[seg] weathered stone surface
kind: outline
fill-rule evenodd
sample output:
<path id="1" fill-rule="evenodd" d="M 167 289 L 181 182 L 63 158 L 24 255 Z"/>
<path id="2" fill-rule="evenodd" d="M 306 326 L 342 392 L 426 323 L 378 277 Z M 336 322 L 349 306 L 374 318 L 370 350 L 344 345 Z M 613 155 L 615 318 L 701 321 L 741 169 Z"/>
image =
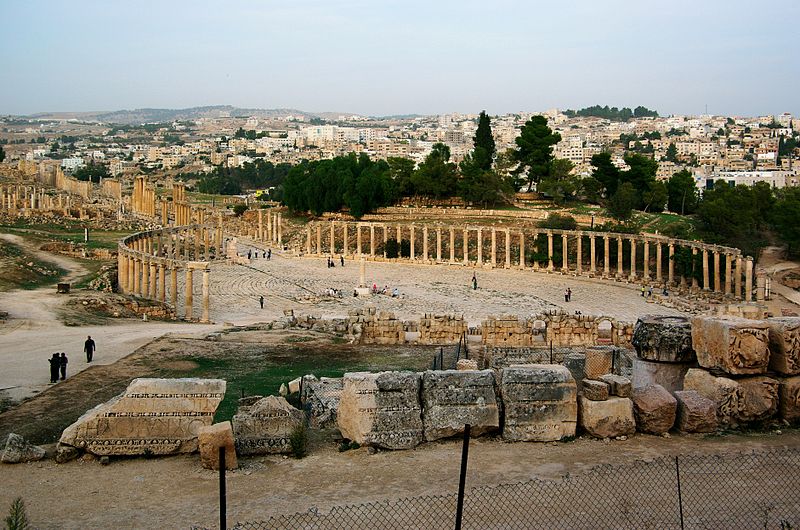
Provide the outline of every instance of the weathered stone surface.
<path id="1" fill-rule="evenodd" d="M 631 397 L 632 389 L 632 383 L 629 378 L 613 374 L 606 374 L 599 379 L 608 385 L 610 395 L 614 395 L 620 397 Z"/>
<path id="2" fill-rule="evenodd" d="M 77 448 L 71 446 L 59 444 L 57 447 L 57 451 L 55 457 L 55 461 L 60 464 L 68 462 L 77 458 L 81 455 Z"/>
<path id="3" fill-rule="evenodd" d="M 426 371 L 422 378 L 422 402 L 424 435 L 426 440 L 430 441 L 453 436 L 463 432 L 465 424 L 470 424 L 470 434 L 476 436 L 498 429 L 500 424 L 500 409 L 495 388 L 495 379 L 493 370 L 473 371 L 444 370 L 446 371 Z"/>
<path id="4" fill-rule="evenodd" d="M 585 370 L 586 358 L 585 354 L 576 352 L 564 355 L 563 364 L 570 372 L 577 385 L 577 389 L 580 393 L 582 386 L 582 382 L 586 377 Z"/>
<path id="5" fill-rule="evenodd" d="M 578 400 L 580 425 L 589 435 L 600 438 L 608 438 L 620 436 L 628 436 L 634 434 L 636 429 L 632 401 L 628 398 L 612 397 L 604 401 L 592 401 L 581 396 Z"/>
<path id="6" fill-rule="evenodd" d="M 800 317 L 780 317 L 767 319 L 769 327 L 769 345 L 770 351 L 769 368 L 784 375 L 800 375 Z"/>
<path id="7" fill-rule="evenodd" d="M 421 381 L 421 374 L 409 372 L 390 372 L 372 373 L 346 373 L 343 378 L 343 386 L 337 420 L 341 432 L 344 437 L 360 444 L 390 449 L 405 449 L 412 448 L 420 443 L 423 437 L 423 428 L 419 392 Z"/>
<path id="8" fill-rule="evenodd" d="M 478 364 L 476 360 L 472 359 L 459 359 L 456 364 L 456 369 L 461 371 L 472 370 L 478 370 Z"/>
<path id="9" fill-rule="evenodd" d="M 770 353 L 768 335 L 769 326 L 766 322 L 741 318 L 698 316 L 692 318 L 692 342 L 700 367 L 719 370 L 734 375 L 752 375 L 764 373 L 768 365 Z"/>
<path id="10" fill-rule="evenodd" d="M 696 359 L 692 346 L 691 325 L 688 318 L 678 316 L 646 315 L 639 318 L 635 326 L 632 342 L 639 358 L 647 360 L 665 362 L 686 362 L 693 363 Z"/>
<path id="11" fill-rule="evenodd" d="M 252 455 L 278 453 L 291 453 L 289 438 L 292 432 L 303 424 L 303 413 L 289 404 L 284 397 L 268 396 L 247 407 L 240 407 L 232 420 L 233 433 L 237 452 L 241 455 Z"/>
<path id="12" fill-rule="evenodd" d="M 581 395 L 590 400 L 597 401 L 602 401 L 608 399 L 609 395 L 609 385 L 604 382 L 587 379 L 582 380 L 582 386 Z"/>
<path id="13" fill-rule="evenodd" d="M 677 391 L 673 394 L 677 401 L 677 409 L 676 426 L 679 431 L 687 433 L 702 433 L 713 432 L 717 429 L 716 407 L 714 402 L 709 399 L 704 397 L 694 390 L 686 390 L 682 391 Z"/>
<path id="14" fill-rule="evenodd" d="M 641 432 L 659 435 L 669 431 L 675 423 L 677 403 L 676 399 L 660 385 L 652 385 L 644 387 L 640 387 L 633 390 L 632 397 L 637 428 Z"/>
<path id="15" fill-rule="evenodd" d="M 332 378 L 322 377 L 318 380 L 312 376 L 305 376 L 303 380 L 301 399 L 303 409 L 310 412 L 309 423 L 310 427 L 317 429 L 337 428 L 337 414 L 342 388 L 342 378 Z"/>
<path id="16" fill-rule="evenodd" d="M 739 389 L 739 397 L 738 418 L 741 423 L 759 422 L 771 418 L 777 413 L 779 397 L 779 384 L 777 380 L 763 376 L 758 376 L 738 379 Z"/>
<path id="17" fill-rule="evenodd" d="M 43 448 L 30 444 L 21 436 L 11 432 L 7 437 L 2 453 L 0 453 L 0 461 L 4 463 L 21 463 L 37 461 L 43 459 L 45 455 L 45 451 Z"/>
<path id="18" fill-rule="evenodd" d="M 612 372 L 614 349 L 613 347 L 600 347 L 588 347 L 585 352 L 585 378 L 598 380 L 601 376 Z"/>
<path id="19" fill-rule="evenodd" d="M 683 389 L 685 376 L 691 365 L 679 363 L 665 363 L 643 360 L 638 358 L 634 358 L 633 363 L 632 384 L 634 388 L 657 384 L 672 392 Z"/>
<path id="20" fill-rule="evenodd" d="M 577 420 L 576 385 L 568 369 L 559 365 L 542 365 L 533 364 L 514 366 L 501 370 L 501 394 L 504 406 L 504 419 L 503 438 L 508 441 L 555 441 L 575 434 Z"/>
<path id="21" fill-rule="evenodd" d="M 220 461 L 219 448 L 225 448 L 225 466 L 227 470 L 236 469 L 238 465 L 231 422 L 226 421 L 221 423 L 200 427 L 198 434 L 198 441 L 201 463 L 205 469 L 220 470 Z"/>
<path id="22" fill-rule="evenodd" d="M 779 414 L 780 418 L 791 423 L 800 422 L 800 376 L 795 377 L 780 379 L 779 396 Z"/>
<path id="23" fill-rule="evenodd" d="M 62 433 L 59 444 L 75 447 L 97 455 L 141 455 L 148 454 L 161 455 L 196 451 L 198 446 L 197 434 L 200 427 L 211 425 L 215 410 L 224 397 L 226 385 L 225 380 L 213 379 L 150 379 L 140 378 L 132 381 L 122 394 L 88 411 Z"/>
<path id="24" fill-rule="evenodd" d="M 689 369 L 684 380 L 684 390 L 693 390 L 715 403 L 716 414 L 719 425 L 724 426 L 734 426 L 738 424 L 739 399 L 740 394 L 738 381 L 727 378 L 714 376 L 702 368 Z"/>

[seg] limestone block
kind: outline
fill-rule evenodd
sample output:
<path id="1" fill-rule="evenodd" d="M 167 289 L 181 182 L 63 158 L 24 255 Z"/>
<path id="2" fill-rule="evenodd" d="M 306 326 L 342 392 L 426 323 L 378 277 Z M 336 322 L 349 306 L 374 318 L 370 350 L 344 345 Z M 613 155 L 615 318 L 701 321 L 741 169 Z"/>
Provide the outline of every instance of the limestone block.
<path id="1" fill-rule="evenodd" d="M 38 446 L 30 444 L 21 436 L 14 433 L 11 433 L 7 436 L 3 451 L 0 454 L 0 462 L 13 464 L 37 461 L 43 459 L 45 455 L 45 450 Z"/>
<path id="2" fill-rule="evenodd" d="M 567 368 L 559 365 L 548 365 L 530 364 L 513 366 L 501 370 L 501 394 L 504 406 L 504 419 L 503 438 L 508 441 L 555 441 L 570 436 L 574 436 L 577 422 L 576 384 Z"/>
<path id="3" fill-rule="evenodd" d="M 464 371 L 469 370 L 478 370 L 478 364 L 476 360 L 472 359 L 459 359 L 456 364 L 456 369 Z"/>
<path id="4" fill-rule="evenodd" d="M 682 391 L 677 391 L 673 394 L 677 401 L 677 411 L 676 426 L 679 431 L 687 433 L 702 433 L 713 432 L 717 429 L 716 407 L 714 402 L 709 399 L 704 397 L 694 390 L 686 390 Z"/>
<path id="5" fill-rule="evenodd" d="M 611 373 L 612 369 L 614 348 L 610 347 L 592 347 L 586 349 L 585 354 L 586 361 L 585 366 L 585 377 L 589 379 L 598 379 L 603 375 Z"/>
<path id="6" fill-rule="evenodd" d="M 585 371 L 586 357 L 584 353 L 569 353 L 564 356 L 563 363 L 565 367 L 569 370 L 573 378 L 577 384 L 577 390 L 580 391 L 582 387 L 582 382 L 586 377 Z"/>
<path id="7" fill-rule="evenodd" d="M 734 380 L 723 377 L 717 377 L 700 368 L 693 368 L 688 370 L 684 380 L 684 389 L 695 391 L 715 403 L 717 419 L 721 426 L 734 426 L 738 424 L 738 415 L 740 394 L 739 383 Z"/>
<path id="8" fill-rule="evenodd" d="M 301 402 L 304 410 L 310 413 L 309 424 L 312 428 L 321 429 L 337 427 L 337 412 L 339 408 L 339 402 L 342 390 L 342 379 L 322 377 L 318 380 L 312 377 L 304 376 L 303 390 L 301 394 Z"/>
<path id="9" fill-rule="evenodd" d="M 780 379 L 779 396 L 779 412 L 780 418 L 791 423 L 796 422 L 800 420 L 800 376 L 795 377 Z"/>
<path id="10" fill-rule="evenodd" d="M 647 386 L 653 384 L 658 384 L 671 392 L 684 389 L 684 378 L 691 365 L 680 363 L 664 363 L 644 360 L 637 358 L 633 358 L 632 380 L 632 384 L 634 388 Z"/>
<path id="11" fill-rule="evenodd" d="M 800 317 L 780 317 L 767 319 L 769 327 L 769 345 L 770 351 L 769 368 L 784 375 L 800 375 Z"/>
<path id="12" fill-rule="evenodd" d="M 692 318 L 692 343 L 700 366 L 709 369 L 716 369 L 734 375 L 751 375 L 764 373 L 767 368 L 770 353 L 768 335 L 769 325 L 764 321 L 758 321 L 739 318 L 728 318 L 700 316 Z"/>
<path id="13" fill-rule="evenodd" d="M 757 422 L 766 420 L 772 417 L 777 413 L 779 397 L 779 384 L 777 380 L 763 376 L 756 376 L 739 379 L 739 396 L 738 418 L 741 423 Z"/>
<path id="14" fill-rule="evenodd" d="M 471 371 L 445 370 L 443 371 L 426 371 L 422 378 L 422 402 L 424 435 L 426 440 L 430 441 L 453 436 L 463 432 L 465 423 L 471 425 L 471 435 L 477 436 L 498 429 L 500 418 L 500 409 L 495 388 L 495 379 L 493 370 Z"/>
<path id="15" fill-rule="evenodd" d="M 238 466 L 231 422 L 226 421 L 220 423 L 201 427 L 198 432 L 198 439 L 201 464 L 205 469 L 220 470 L 219 448 L 225 448 L 225 466 L 228 470 L 237 468 Z"/>
<path id="16" fill-rule="evenodd" d="M 656 315 L 646 315 L 639 318 L 634 329 L 633 337 L 631 342 L 640 358 L 653 361 L 670 362 L 695 362 L 696 358 L 692 347 L 691 326 L 689 319 L 685 317 L 679 317 Z"/>
<path id="17" fill-rule="evenodd" d="M 613 374 L 606 374 L 599 379 L 609 385 L 609 394 L 621 397 L 631 397 L 632 389 L 632 383 L 629 378 Z"/>
<path id="18" fill-rule="evenodd" d="M 644 387 L 640 387 L 633 390 L 632 398 L 634 406 L 634 413 L 638 430 L 642 432 L 659 435 L 669 431 L 675 423 L 677 403 L 676 399 L 660 385 L 651 385 Z"/>
<path id="19" fill-rule="evenodd" d="M 268 396 L 247 407 L 240 407 L 232 420 L 236 451 L 241 455 L 253 455 L 277 453 L 291 453 L 291 448 L 289 440 L 293 431 L 303 425 L 303 412 L 293 407 L 283 397 Z"/>
<path id="20" fill-rule="evenodd" d="M 362 445 L 369 445 L 389 449 L 405 449 L 412 448 L 420 443 L 423 437 L 423 428 L 419 395 L 421 380 L 420 374 L 409 372 L 386 372 L 376 373 L 359 372 L 344 374 L 337 421 L 341 432 L 344 437 Z"/>
<path id="21" fill-rule="evenodd" d="M 612 397 L 604 401 L 591 401 L 582 396 L 578 398 L 580 427 L 593 437 L 606 438 L 634 434 L 636 429 L 632 401 L 628 398 Z"/>
<path id="22" fill-rule="evenodd" d="M 609 395 L 609 385 L 604 382 L 587 379 L 582 380 L 582 386 L 581 395 L 590 400 L 597 401 L 602 401 L 608 399 Z"/>
<path id="23" fill-rule="evenodd" d="M 152 454 L 157 455 L 192 452 L 198 449 L 197 435 L 200 427 L 211 425 L 214 413 L 224 396 L 226 385 L 225 380 L 188 378 L 176 379 L 159 379 L 139 378 L 133 380 L 122 394 L 88 411 L 62 433 L 59 444 L 75 447 L 99 456 Z"/>

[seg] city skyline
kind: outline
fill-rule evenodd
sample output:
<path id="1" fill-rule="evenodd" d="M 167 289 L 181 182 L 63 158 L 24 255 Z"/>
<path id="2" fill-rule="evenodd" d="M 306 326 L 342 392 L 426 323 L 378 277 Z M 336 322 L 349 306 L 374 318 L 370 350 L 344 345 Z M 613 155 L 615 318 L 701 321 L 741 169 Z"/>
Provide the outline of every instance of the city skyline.
<path id="1" fill-rule="evenodd" d="M 135 7 L 90 1 L 58 4 L 41 1 L 2 4 L 0 15 L 17 23 L 0 36 L 0 44 L 8 53 L 0 94 L 0 114 L 105 111 L 141 108 L 183 108 L 212 105 L 230 105 L 247 108 L 293 108 L 312 113 L 335 112 L 369 115 L 475 113 L 485 108 L 491 114 L 585 107 L 596 104 L 623 107 L 645 106 L 667 114 L 709 114 L 752 116 L 800 112 L 793 90 L 800 81 L 800 62 L 791 51 L 797 43 L 793 26 L 800 7 L 784 0 L 760 8 L 756 17 L 745 2 L 678 2 L 651 7 L 619 0 L 598 5 L 582 1 L 566 7 L 468 2 L 421 3 L 311 2 L 286 6 L 273 2 L 235 2 L 231 4 L 141 2 Z"/>

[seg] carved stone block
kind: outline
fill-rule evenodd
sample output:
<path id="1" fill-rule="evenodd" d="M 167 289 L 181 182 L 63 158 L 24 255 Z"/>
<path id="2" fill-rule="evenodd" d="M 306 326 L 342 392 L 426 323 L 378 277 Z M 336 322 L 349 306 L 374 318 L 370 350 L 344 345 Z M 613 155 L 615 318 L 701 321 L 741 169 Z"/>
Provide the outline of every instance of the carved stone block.
<path id="1" fill-rule="evenodd" d="M 717 420 L 721 426 L 734 426 L 738 425 L 740 391 L 738 382 L 728 378 L 715 376 L 703 369 L 694 368 L 688 370 L 684 382 L 684 390 L 693 390 L 710 400 L 715 404 Z"/>
<path id="2" fill-rule="evenodd" d="M 198 449 L 197 435 L 201 427 L 211 425 L 214 413 L 225 395 L 226 381 L 217 379 L 152 379 L 140 378 L 132 381 L 122 394 L 88 411 L 63 431 L 59 444 L 78 448 L 99 456 L 152 454 L 157 455 L 192 452 Z"/>
<path id="3" fill-rule="evenodd" d="M 498 429 L 500 424 L 500 411 L 496 390 L 493 370 L 473 371 L 444 370 L 446 371 L 426 371 L 422 378 L 422 394 L 423 422 L 425 439 L 430 441 L 453 436 L 463 432 L 465 424 L 469 424 L 471 435 L 477 436 Z"/>
<path id="4" fill-rule="evenodd" d="M 632 389 L 632 383 L 629 378 L 613 374 L 606 374 L 599 379 L 609 385 L 609 394 L 621 397 L 631 397 Z"/>
<path id="5" fill-rule="evenodd" d="M 420 374 L 411 372 L 390 372 L 372 373 L 361 372 L 344 374 L 343 385 L 337 421 L 343 436 L 362 445 L 369 445 L 389 449 L 404 449 L 413 448 L 423 440 L 423 428 L 419 395 L 421 379 Z"/>
<path id="6" fill-rule="evenodd" d="M 766 322 L 739 318 L 728 318 L 699 316 L 692 318 L 692 342 L 700 366 L 709 369 L 715 369 L 734 375 L 754 375 L 764 373 L 768 366 L 770 354 L 768 332 L 769 326 Z"/>
<path id="7" fill-rule="evenodd" d="M 640 432 L 659 435 L 668 432 L 675 423 L 677 403 L 676 399 L 665 389 L 659 385 L 651 385 L 634 389 L 632 397 L 637 427 Z"/>
<path id="8" fill-rule="evenodd" d="M 602 401 L 608 399 L 609 395 L 609 385 L 604 382 L 587 379 L 582 380 L 582 386 L 581 395 L 590 400 L 595 401 Z"/>
<path id="9" fill-rule="evenodd" d="M 777 413 L 779 400 L 779 384 L 777 380 L 763 376 L 742 378 L 738 380 L 739 388 L 739 408 L 738 418 L 741 423 L 759 422 L 771 418 Z"/>
<path id="10" fill-rule="evenodd" d="M 679 431 L 687 433 L 702 433 L 713 432 L 717 429 L 716 407 L 714 402 L 709 399 L 704 397 L 694 390 L 674 391 L 674 395 L 677 401 L 677 411 L 676 426 Z"/>
<path id="11" fill-rule="evenodd" d="M 249 407 L 240 407 L 232 420 L 236 449 L 240 455 L 253 455 L 291 452 L 290 439 L 292 432 L 303 425 L 303 412 L 293 407 L 283 397 L 269 396 L 261 399 Z"/>
<path id="12" fill-rule="evenodd" d="M 501 371 L 501 394 L 504 406 L 504 419 L 503 438 L 508 441 L 555 441 L 575 434 L 577 420 L 576 385 L 568 369 L 564 366 L 531 364 L 512 366 Z"/>
<path id="13" fill-rule="evenodd" d="M 628 436 L 635 433 L 636 427 L 632 401 L 628 398 L 612 397 L 604 401 L 593 401 L 581 396 L 578 401 L 580 410 L 579 409 L 580 427 L 590 435 L 599 438 L 608 438 L 620 436 Z"/>
<path id="14" fill-rule="evenodd" d="M 800 317 L 781 317 L 767 319 L 769 327 L 769 343 L 770 351 L 769 368 L 784 375 L 800 375 Z"/>
<path id="15" fill-rule="evenodd" d="M 226 421 L 214 425 L 201 427 L 198 432 L 198 439 L 201 464 L 205 469 L 220 470 L 220 465 L 219 448 L 225 448 L 225 467 L 229 470 L 238 468 L 237 458 L 231 422 Z"/>
<path id="16" fill-rule="evenodd" d="M 800 421 L 800 376 L 788 378 L 780 379 L 779 396 L 779 414 L 781 419 L 793 423 Z"/>
<path id="17" fill-rule="evenodd" d="M 685 317 L 680 317 L 656 315 L 647 315 L 639 318 L 635 326 L 632 343 L 639 357 L 647 360 L 665 362 L 695 362 L 695 354 L 692 347 L 691 326 L 689 319 Z"/>

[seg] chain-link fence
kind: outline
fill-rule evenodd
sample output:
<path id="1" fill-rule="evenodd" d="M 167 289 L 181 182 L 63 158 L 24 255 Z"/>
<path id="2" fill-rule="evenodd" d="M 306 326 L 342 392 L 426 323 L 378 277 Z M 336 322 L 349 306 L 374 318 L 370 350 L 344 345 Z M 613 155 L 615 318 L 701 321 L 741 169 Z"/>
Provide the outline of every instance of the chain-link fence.
<path id="1" fill-rule="evenodd" d="M 556 481 L 534 480 L 513 484 L 474 488 L 466 492 L 464 500 L 463 529 L 592 529 L 605 528 L 668 529 L 672 528 L 711 529 L 759 528 L 788 530 L 800 528 L 800 449 L 748 454 L 667 457 L 621 466 L 603 466 L 581 475 L 564 477 Z M 324 513 L 313 509 L 305 513 L 277 516 L 265 521 L 238 523 L 234 528 L 245 530 L 290 529 L 448 529 L 454 527 L 457 497 L 454 493 L 335 507 Z"/>

